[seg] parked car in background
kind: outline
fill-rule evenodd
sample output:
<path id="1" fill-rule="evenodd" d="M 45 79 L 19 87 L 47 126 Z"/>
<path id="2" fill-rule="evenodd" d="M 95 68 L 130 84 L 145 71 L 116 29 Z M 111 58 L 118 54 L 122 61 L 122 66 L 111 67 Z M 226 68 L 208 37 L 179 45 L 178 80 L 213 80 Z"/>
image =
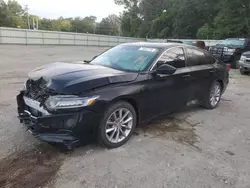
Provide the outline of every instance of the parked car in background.
<path id="1" fill-rule="evenodd" d="M 241 56 L 241 57 L 238 63 L 239 65 L 239 69 L 241 74 L 249 74 L 250 72 L 250 51 L 246 52 L 244 52 Z"/>
<path id="2" fill-rule="evenodd" d="M 55 63 L 43 66 L 29 73 L 29 78 L 25 84 L 24 88 L 17 97 L 18 115 L 21 122 L 27 125 L 28 130 L 39 139 L 43 141 L 61 143 L 70 148 L 72 148 L 90 135 L 97 137 L 100 143 L 109 148 L 115 148 L 120 146 L 129 140 L 136 126 L 141 123 L 146 122 L 161 114 L 175 111 L 183 107 L 190 101 L 199 100 L 204 107 L 210 109 L 216 108 L 220 101 L 221 96 L 227 87 L 229 80 L 229 75 L 227 66 L 221 61 L 215 58 L 208 53 L 195 47 L 176 43 L 129 43 L 116 46 L 96 57 L 88 64 Z"/>
<path id="3" fill-rule="evenodd" d="M 242 54 L 243 53 L 250 50 L 250 40 L 246 38 L 228 38 L 230 39 L 226 39 L 218 44 L 209 48 L 210 53 L 212 54 L 226 63 L 230 63 L 232 68 L 237 68 L 237 63 L 239 60 Z"/>
<path id="4" fill-rule="evenodd" d="M 183 41 L 184 44 L 191 45 L 192 46 L 196 46 L 196 41 Z"/>

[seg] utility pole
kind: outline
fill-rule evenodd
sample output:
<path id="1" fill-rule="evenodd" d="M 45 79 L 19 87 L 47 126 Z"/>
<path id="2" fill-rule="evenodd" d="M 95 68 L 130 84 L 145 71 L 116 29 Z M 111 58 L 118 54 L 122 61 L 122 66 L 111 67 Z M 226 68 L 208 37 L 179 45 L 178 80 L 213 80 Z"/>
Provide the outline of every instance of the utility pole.
<path id="1" fill-rule="evenodd" d="M 28 5 L 26 3 L 25 8 L 27 15 L 27 19 L 28 29 L 30 29 L 30 22 L 28 10 Z"/>
<path id="2" fill-rule="evenodd" d="M 37 27 L 37 31 L 39 28 L 39 23 L 38 18 L 36 18 L 37 24 L 36 22 L 37 26 L 36 24 Z"/>
<path id="3" fill-rule="evenodd" d="M 36 28 L 34 20 L 34 18 L 33 16 L 32 23 L 32 29 L 35 30 Z"/>
<path id="4" fill-rule="evenodd" d="M 96 34 L 96 29 L 97 25 L 98 24 L 94 23 L 94 34 Z"/>
<path id="5" fill-rule="evenodd" d="M 37 17 L 33 17 L 33 30 L 38 30 L 38 18 Z"/>

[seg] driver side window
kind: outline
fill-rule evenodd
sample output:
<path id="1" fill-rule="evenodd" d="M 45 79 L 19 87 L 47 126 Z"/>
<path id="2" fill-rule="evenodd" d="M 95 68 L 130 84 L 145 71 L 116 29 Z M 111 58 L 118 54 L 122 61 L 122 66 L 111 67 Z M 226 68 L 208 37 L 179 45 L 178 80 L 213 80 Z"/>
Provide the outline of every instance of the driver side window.
<path id="1" fill-rule="evenodd" d="M 168 50 L 163 54 L 158 62 L 158 66 L 162 65 L 163 64 L 167 64 L 172 66 L 176 68 L 181 68 L 185 67 L 185 56 L 183 48 L 179 47 L 175 47 L 177 48 L 173 48 L 169 50 Z"/>

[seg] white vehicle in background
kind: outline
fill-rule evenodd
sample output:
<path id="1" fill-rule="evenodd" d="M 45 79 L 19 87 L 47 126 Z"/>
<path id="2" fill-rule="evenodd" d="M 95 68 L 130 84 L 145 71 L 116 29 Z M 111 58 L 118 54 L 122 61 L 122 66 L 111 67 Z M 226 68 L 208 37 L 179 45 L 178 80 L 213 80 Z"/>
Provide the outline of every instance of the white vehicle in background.
<path id="1" fill-rule="evenodd" d="M 241 74 L 249 74 L 250 72 L 250 51 L 246 52 L 244 52 L 241 56 L 240 60 L 238 61 L 239 69 Z"/>

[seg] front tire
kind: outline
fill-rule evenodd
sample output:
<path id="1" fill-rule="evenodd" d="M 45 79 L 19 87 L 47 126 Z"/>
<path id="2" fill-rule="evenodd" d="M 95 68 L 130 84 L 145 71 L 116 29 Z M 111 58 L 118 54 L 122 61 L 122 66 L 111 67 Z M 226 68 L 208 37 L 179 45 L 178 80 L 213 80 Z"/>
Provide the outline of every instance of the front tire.
<path id="1" fill-rule="evenodd" d="M 237 62 L 240 58 L 242 56 L 240 55 L 235 55 L 232 60 L 231 65 L 232 70 L 233 69 L 237 69 L 237 65 L 238 67 Z"/>
<path id="2" fill-rule="evenodd" d="M 215 81 L 210 88 L 208 93 L 205 96 L 204 100 L 204 104 L 203 106 L 208 109 L 213 109 L 217 107 L 220 101 L 222 92 L 222 88 L 221 84 L 217 81 Z"/>
<path id="3" fill-rule="evenodd" d="M 249 74 L 249 72 L 248 71 L 244 71 L 241 67 L 240 69 L 240 73 L 243 75 Z"/>
<path id="4" fill-rule="evenodd" d="M 121 146 L 127 142 L 130 138 L 131 137 L 136 126 L 136 122 L 137 116 L 135 110 L 132 105 L 124 101 L 119 101 L 109 106 L 106 110 L 99 126 L 98 134 L 98 138 L 100 143 L 108 148 L 116 148 Z"/>

